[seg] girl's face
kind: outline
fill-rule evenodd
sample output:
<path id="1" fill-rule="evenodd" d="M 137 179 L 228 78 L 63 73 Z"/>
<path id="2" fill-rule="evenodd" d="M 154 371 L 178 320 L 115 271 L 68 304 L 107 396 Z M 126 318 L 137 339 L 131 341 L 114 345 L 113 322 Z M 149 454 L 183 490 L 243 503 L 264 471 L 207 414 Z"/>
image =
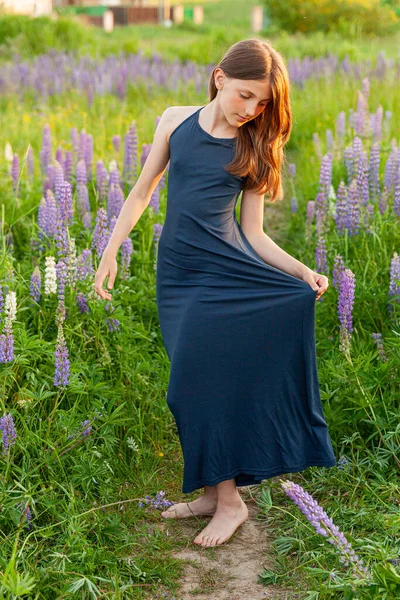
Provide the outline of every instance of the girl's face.
<path id="1" fill-rule="evenodd" d="M 215 72 L 215 79 L 219 94 L 222 108 L 229 123 L 233 126 L 239 127 L 248 121 L 255 118 L 264 110 L 266 106 L 272 102 L 272 90 L 268 81 L 256 80 L 228 79 L 221 69 L 217 68 Z M 244 121 L 239 117 L 245 117 Z"/>

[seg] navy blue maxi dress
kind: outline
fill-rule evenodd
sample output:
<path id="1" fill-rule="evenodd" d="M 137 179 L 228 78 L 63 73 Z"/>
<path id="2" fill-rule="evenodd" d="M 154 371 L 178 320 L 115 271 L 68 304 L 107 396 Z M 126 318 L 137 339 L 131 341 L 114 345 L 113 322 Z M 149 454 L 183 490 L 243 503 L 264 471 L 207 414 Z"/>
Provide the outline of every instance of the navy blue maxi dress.
<path id="1" fill-rule="evenodd" d="M 170 361 L 170 371 L 166 401 L 176 423 L 184 460 L 182 493 L 189 493 L 206 485 L 213 486 L 224 480 L 235 478 L 237 486 L 253 485 L 273 476 L 303 470 L 309 466 L 334 466 L 336 462 L 320 400 L 315 343 L 315 291 L 304 281 L 264 262 L 250 244 L 236 218 L 235 207 L 243 185 L 243 178 L 229 174 L 224 168 L 234 157 L 236 138 L 215 138 L 199 125 L 198 117 L 201 107 L 179 124 L 170 136 L 170 157 L 166 216 L 158 246 L 156 277 L 156 298 L 162 338 Z"/>

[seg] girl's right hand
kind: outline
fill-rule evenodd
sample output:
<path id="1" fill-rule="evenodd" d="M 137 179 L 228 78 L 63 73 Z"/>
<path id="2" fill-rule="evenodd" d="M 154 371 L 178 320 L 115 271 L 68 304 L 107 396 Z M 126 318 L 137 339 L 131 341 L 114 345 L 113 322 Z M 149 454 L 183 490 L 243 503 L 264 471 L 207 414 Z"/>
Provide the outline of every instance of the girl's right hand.
<path id="1" fill-rule="evenodd" d="M 108 292 L 102 289 L 103 283 L 108 275 L 108 281 L 107 285 L 108 289 L 112 289 L 113 287 L 117 272 L 118 267 L 116 258 L 107 254 L 104 252 L 97 270 L 95 276 L 95 290 L 98 295 L 102 298 L 106 300 L 112 300 L 112 295 Z"/>

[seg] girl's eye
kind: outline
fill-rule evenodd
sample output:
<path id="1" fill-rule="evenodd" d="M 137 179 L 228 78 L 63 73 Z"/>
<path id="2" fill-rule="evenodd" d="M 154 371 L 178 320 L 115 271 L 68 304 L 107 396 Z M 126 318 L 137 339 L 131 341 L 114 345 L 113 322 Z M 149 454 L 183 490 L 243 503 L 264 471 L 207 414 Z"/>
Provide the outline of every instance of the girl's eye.
<path id="1" fill-rule="evenodd" d="M 251 97 L 242 96 L 244 95 L 240 94 L 240 97 L 244 99 L 248 99 Z M 267 106 L 268 102 L 267 104 L 260 105 L 264 107 Z"/>

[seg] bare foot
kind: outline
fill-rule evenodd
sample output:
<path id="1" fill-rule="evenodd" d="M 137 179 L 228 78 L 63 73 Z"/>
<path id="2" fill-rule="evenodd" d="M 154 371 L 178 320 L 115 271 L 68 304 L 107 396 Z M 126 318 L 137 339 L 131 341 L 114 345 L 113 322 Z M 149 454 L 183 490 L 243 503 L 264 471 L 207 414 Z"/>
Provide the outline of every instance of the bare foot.
<path id="1" fill-rule="evenodd" d="M 171 506 L 165 511 L 160 514 L 165 518 L 183 518 L 203 515 L 210 516 L 215 514 L 217 503 L 217 499 L 204 495 L 188 503 L 178 503 Z M 188 506 L 189 503 L 190 509 Z"/>
<path id="2" fill-rule="evenodd" d="M 231 506 L 223 505 L 219 503 L 213 517 L 206 527 L 202 530 L 194 540 L 195 543 L 204 547 L 209 547 L 222 544 L 230 538 L 238 527 L 248 518 L 248 509 L 244 501 L 240 497 L 240 500 L 236 506 Z"/>

